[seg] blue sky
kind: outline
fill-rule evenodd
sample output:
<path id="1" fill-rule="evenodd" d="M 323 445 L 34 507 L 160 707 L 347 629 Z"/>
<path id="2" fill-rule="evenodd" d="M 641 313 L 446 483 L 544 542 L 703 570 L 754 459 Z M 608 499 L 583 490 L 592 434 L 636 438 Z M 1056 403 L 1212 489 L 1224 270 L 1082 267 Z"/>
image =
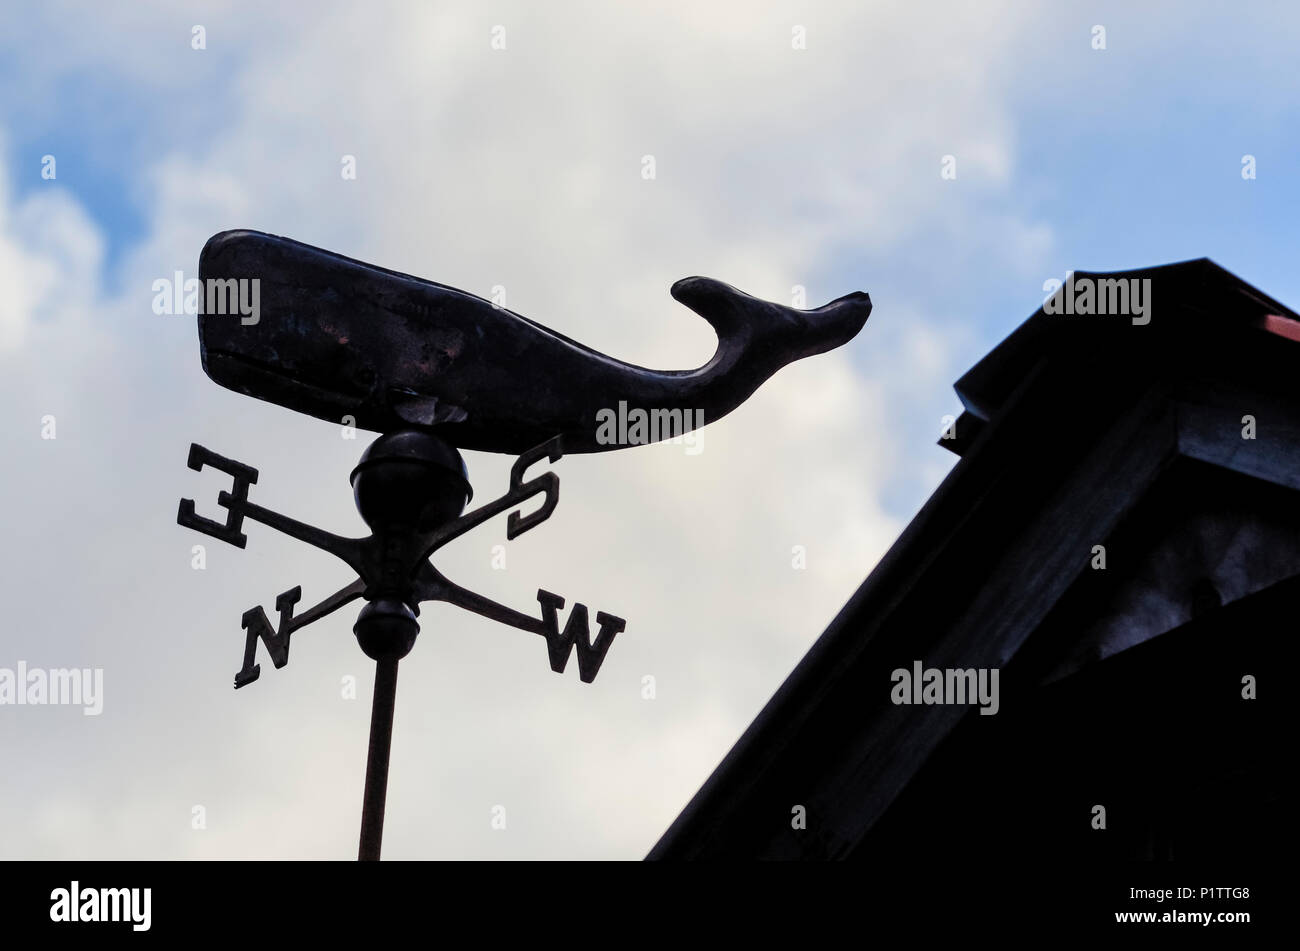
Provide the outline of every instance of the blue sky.
<path id="1" fill-rule="evenodd" d="M 1282 302 L 1300 306 L 1295 254 L 1300 145 L 1294 58 L 1300 14 L 1286 4 L 1141 3 L 859 3 L 681 4 L 619 10 L 595 3 L 316 5 L 309 14 L 255 5 L 7 8 L 0 17 L 0 272 L 10 290 L 0 317 L 0 391 L 14 421 L 6 490 L 26 503 L 10 530 L 35 541 L 0 564 L 15 623 L 0 663 L 103 665 L 106 712 L 92 723 L 62 710 L 0 711 L 0 737 L 46 769 L 0 793 L 3 813 L 31 818 L 2 854 L 26 857 L 347 856 L 354 835 L 367 704 L 339 700 L 339 677 L 368 677 L 344 620 L 306 634 L 289 667 L 236 694 L 228 686 L 242 650 L 239 614 L 300 582 L 309 601 L 336 588 L 337 569 L 262 531 L 243 553 L 211 546 L 206 570 L 191 568 L 193 538 L 171 523 L 181 494 L 213 502 L 219 484 L 183 467 L 190 440 L 260 468 L 262 502 L 339 531 L 359 531 L 344 480 L 360 449 L 332 428 L 215 388 L 200 372 L 192 323 L 151 313 L 151 280 L 194 268 L 205 238 L 230 227 L 265 229 L 482 294 L 504 283 L 511 307 L 607 353 L 655 367 L 698 366 L 713 352 L 709 328 L 668 298 L 671 281 L 698 272 L 776 300 L 804 284 L 810 306 L 862 288 L 876 304 L 865 331 L 845 350 L 786 368 L 737 413 L 709 429 L 699 458 L 663 447 L 561 462 L 566 494 L 553 522 L 512 546 L 508 572 L 488 565 L 501 528 L 457 544 L 449 575 L 526 610 L 541 586 L 630 620 L 593 688 L 550 673 L 540 645 L 459 616 L 431 628 L 404 667 L 392 790 L 393 854 L 405 857 L 638 857 L 648 849 L 955 461 L 935 444 L 943 415 L 959 409 L 950 384 L 1039 305 L 1043 282 L 1073 269 L 1128 269 L 1207 255 Z M 470 454 L 478 496 L 503 488 L 509 460 Z M 502 801 L 518 819 L 501 835 L 484 818 Z M 56 569 L 86 579 L 75 599 L 57 592 Z M 206 830 L 189 825 L 194 803 L 212 807 Z M 60 420 L 56 442 L 38 438 L 46 413 Z M 358 180 L 340 179 L 340 157 L 357 156 Z M 57 156 L 58 180 L 40 179 L 42 155 Z M 791 569 L 792 546 L 809 548 L 808 569 Z M 653 182 L 638 175 L 643 154 L 658 159 Z M 1242 180 L 1243 155 L 1256 156 L 1257 179 Z M 506 27 L 507 49 L 489 47 L 493 26 Z M 205 26 L 207 48 L 191 49 L 192 25 Z M 657 700 L 641 697 L 645 675 L 661 684 Z M 939 177 L 947 154 L 957 157 L 957 179 Z M 807 49 L 791 48 L 796 25 L 807 27 Z M 1093 26 L 1106 27 L 1106 50 L 1092 48 Z"/>

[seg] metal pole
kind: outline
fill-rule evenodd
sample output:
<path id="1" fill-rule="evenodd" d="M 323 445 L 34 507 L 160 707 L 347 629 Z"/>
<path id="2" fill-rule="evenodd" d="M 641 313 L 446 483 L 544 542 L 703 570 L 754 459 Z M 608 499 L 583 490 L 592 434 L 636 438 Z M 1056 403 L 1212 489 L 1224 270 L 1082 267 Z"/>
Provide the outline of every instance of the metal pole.
<path id="1" fill-rule="evenodd" d="M 399 657 L 377 660 L 362 815 L 358 861 L 379 861 L 381 851 L 386 795 Z"/>

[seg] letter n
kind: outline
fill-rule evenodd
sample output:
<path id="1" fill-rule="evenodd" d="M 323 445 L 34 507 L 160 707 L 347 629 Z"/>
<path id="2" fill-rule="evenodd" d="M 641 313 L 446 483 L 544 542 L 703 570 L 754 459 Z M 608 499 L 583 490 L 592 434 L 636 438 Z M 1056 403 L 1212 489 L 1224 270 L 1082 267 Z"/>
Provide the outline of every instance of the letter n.
<path id="1" fill-rule="evenodd" d="M 265 612 L 260 606 L 246 611 L 242 617 L 242 626 L 246 632 L 246 641 L 243 667 L 235 676 L 235 689 L 256 681 L 260 674 L 260 665 L 255 663 L 257 640 L 261 639 L 269 654 L 276 669 L 283 668 L 288 662 L 290 636 L 295 629 L 301 625 L 301 621 L 293 617 L 294 607 L 301 598 L 301 585 L 277 596 L 276 606 L 280 616 L 279 630 L 273 629 Z"/>

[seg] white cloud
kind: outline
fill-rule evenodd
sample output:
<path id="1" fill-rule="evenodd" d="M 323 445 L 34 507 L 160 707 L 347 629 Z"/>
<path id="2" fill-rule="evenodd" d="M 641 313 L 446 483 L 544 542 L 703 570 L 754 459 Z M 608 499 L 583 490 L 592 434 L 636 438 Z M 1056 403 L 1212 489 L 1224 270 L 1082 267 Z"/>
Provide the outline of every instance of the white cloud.
<path id="1" fill-rule="evenodd" d="M 103 259 L 103 238 L 83 209 L 55 184 L 16 203 L 8 193 L 7 181 L 0 180 L 0 299 L 0 353 L 20 349 L 35 321 L 57 322 L 68 319 L 75 310 L 93 305 L 98 287 L 98 275 Z"/>
<path id="2" fill-rule="evenodd" d="M 244 6 L 207 22 L 210 52 L 238 66 L 220 91 L 231 107 L 205 135 L 163 150 L 138 173 L 151 196 L 145 237 L 120 260 L 116 296 L 99 288 L 102 237 L 64 192 L 0 204 L 0 274 L 22 302 L 0 322 L 0 348 L 58 383 L 20 401 L 14 490 L 30 494 L 15 531 L 42 537 L 4 583 L 19 626 L 8 653 L 106 666 L 106 712 L 93 730 L 30 713 L 5 723 L 22 753 L 39 762 L 56 733 L 80 765 L 76 773 L 19 779 L 3 793 L 6 815 L 39 814 L 6 845 L 19 856 L 348 856 L 355 838 L 368 711 L 369 667 L 351 640 L 349 610 L 295 636 L 290 666 L 235 694 L 228 685 L 242 652 L 241 612 L 301 582 L 305 605 L 346 581 L 340 569 L 254 524 L 244 553 L 171 525 L 180 494 L 212 513 L 219 480 L 184 469 L 190 439 L 261 469 L 254 500 L 339 531 L 359 531 L 344 478 L 364 444 L 341 441 L 337 429 L 215 388 L 200 374 L 192 324 L 149 313 L 151 279 L 194 267 L 205 238 L 230 226 L 266 229 L 483 294 L 504 283 L 511 307 L 614 356 L 670 369 L 704 363 L 714 346 L 707 325 L 668 298 L 668 285 L 689 273 L 717 276 L 760 296 L 787 299 L 793 284 L 809 285 L 810 306 L 857 288 L 872 290 L 874 273 L 829 268 L 826 256 L 847 246 L 878 267 L 892 244 L 975 214 L 938 179 L 939 156 L 957 149 L 985 190 L 1006 186 L 1013 149 L 999 94 L 1017 18 L 953 6 L 946 16 L 844 3 L 756 12 L 747 6 L 674 3 L 634 12 L 612 5 L 409 7 L 382 21 L 351 7 L 316 7 L 308 20 L 243 27 Z M 639 856 L 651 845 L 872 566 L 902 525 L 882 509 L 881 486 L 907 465 L 931 483 L 942 473 L 912 461 L 917 439 L 899 428 L 899 395 L 947 389 L 952 357 L 913 301 L 877 301 L 877 313 L 850 348 L 786 368 L 737 412 L 706 431 L 700 456 L 667 445 L 561 461 L 562 501 L 552 521 L 509 546 L 508 571 L 490 569 L 490 546 L 505 541 L 500 523 L 476 531 L 437 562 L 453 579 L 531 613 L 538 586 L 628 619 L 595 686 L 550 673 L 541 639 L 432 605 L 421 640 L 401 671 L 386 847 L 390 856 Z M 142 52 L 128 36 L 97 48 L 108 76 L 143 84 L 166 123 L 166 80 L 123 61 Z M 509 459 L 470 457 L 478 501 L 504 490 Z M 1033 254 L 1035 225 L 1007 216 L 989 243 L 1010 237 L 1008 255 Z M 59 444 L 37 440 L 41 401 L 61 405 Z M 901 338 L 903 356 L 873 358 L 879 377 L 863 377 L 863 354 Z M 790 23 L 808 22 L 810 51 L 790 50 Z M 361 701 L 339 699 L 340 676 L 361 676 Z M 208 571 L 190 570 L 190 545 L 208 544 Z M 192 804 L 209 807 L 208 831 L 188 829 Z M 508 805 L 508 832 L 489 829 L 490 807 Z M 489 29 L 507 25 L 507 51 L 489 49 Z M 342 155 L 357 156 L 358 180 L 339 177 Z M 657 156 L 658 178 L 641 180 L 641 155 Z M 808 569 L 791 569 L 791 546 L 807 547 Z M 641 677 L 656 676 L 658 698 L 641 700 Z M 85 581 L 61 596 L 53 571 Z M 888 326 L 906 312 L 921 322 L 905 333 Z"/>

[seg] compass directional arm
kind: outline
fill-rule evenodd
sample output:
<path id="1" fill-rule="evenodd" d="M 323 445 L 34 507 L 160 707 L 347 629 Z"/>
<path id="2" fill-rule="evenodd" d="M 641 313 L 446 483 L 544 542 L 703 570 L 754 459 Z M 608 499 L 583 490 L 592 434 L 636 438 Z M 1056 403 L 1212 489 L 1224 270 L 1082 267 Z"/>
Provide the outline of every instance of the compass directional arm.
<path id="1" fill-rule="evenodd" d="M 225 523 L 197 515 L 194 501 L 188 498 L 180 501 L 177 520 L 179 524 L 241 548 L 246 546 L 247 538 L 241 530 L 243 519 L 248 518 L 269 526 L 283 533 L 335 555 L 361 574 L 364 540 L 344 538 L 259 506 L 248 500 L 248 488 L 258 480 L 258 471 L 251 467 L 219 455 L 197 444 L 192 444 L 187 463 L 189 468 L 199 472 L 206 465 L 232 475 L 232 491 L 220 491 L 217 504 L 228 511 Z"/>
<path id="2" fill-rule="evenodd" d="M 307 611 L 295 618 L 294 631 L 317 621 L 363 595 L 365 588 L 365 582 L 361 579 L 357 579 Z"/>
<path id="3" fill-rule="evenodd" d="M 426 561 L 422 565 L 415 592 L 418 601 L 443 601 L 501 623 L 534 633 L 543 634 L 544 628 L 542 620 L 522 613 L 462 587 L 451 581 Z"/>
<path id="4" fill-rule="evenodd" d="M 549 485 L 535 486 L 530 483 L 524 490 L 513 488 L 503 496 L 476 509 L 462 516 L 433 535 L 422 558 L 426 558 L 451 541 L 500 513 L 526 500 L 538 492 L 551 491 Z"/>
<path id="5" fill-rule="evenodd" d="M 558 461 L 563 454 L 561 437 L 557 437 L 521 455 L 512 466 L 509 490 L 501 497 L 461 516 L 431 536 L 420 559 L 421 562 L 446 544 L 492 517 L 527 500 L 534 495 L 545 492 L 547 499 L 538 510 L 523 517 L 519 512 L 511 513 L 507 525 L 507 539 L 512 540 L 549 518 L 558 504 L 559 476 L 549 472 L 523 483 L 523 476 L 528 467 L 547 456 L 552 463 Z"/>
<path id="6" fill-rule="evenodd" d="M 240 511 L 243 516 L 273 528 L 287 535 L 330 553 L 341 559 L 361 575 L 362 570 L 363 539 L 352 539 L 334 534 L 244 500 L 240 501 L 223 491 L 219 495 L 218 504 L 228 508 L 227 502 L 237 503 Z"/>

